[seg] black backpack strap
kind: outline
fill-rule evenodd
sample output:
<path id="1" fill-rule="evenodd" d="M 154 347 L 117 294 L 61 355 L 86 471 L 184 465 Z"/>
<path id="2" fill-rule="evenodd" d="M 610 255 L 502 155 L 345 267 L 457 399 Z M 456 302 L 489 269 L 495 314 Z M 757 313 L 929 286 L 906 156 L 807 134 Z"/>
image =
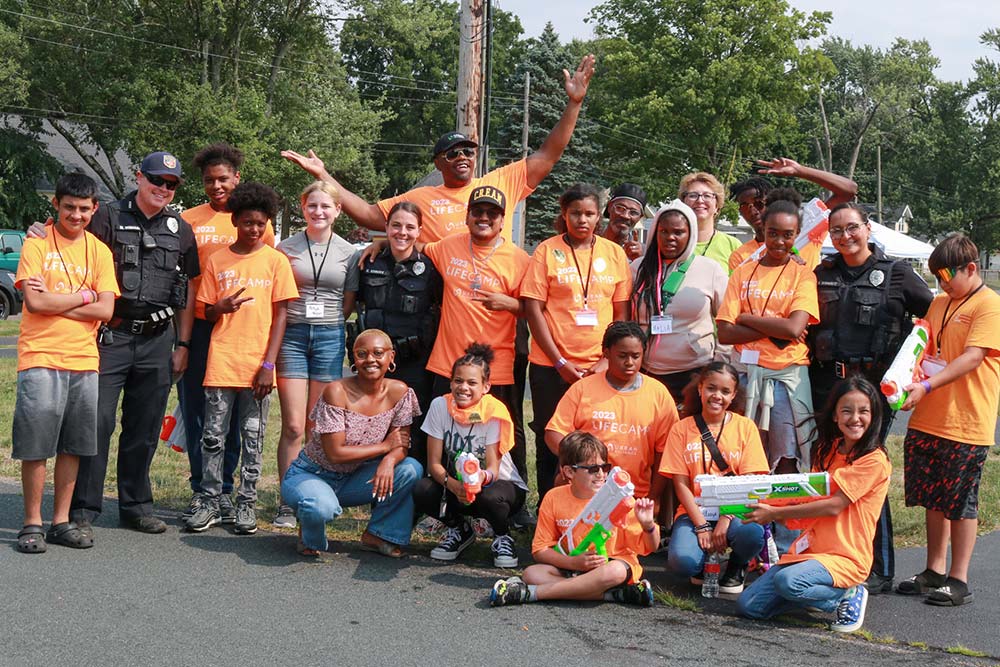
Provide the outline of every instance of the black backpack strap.
<path id="1" fill-rule="evenodd" d="M 702 415 L 698 414 L 693 416 L 701 434 L 702 441 L 708 449 L 715 465 L 724 476 L 731 476 L 734 474 L 729 470 L 729 466 L 722 455 L 715 438 L 711 433 Z"/>

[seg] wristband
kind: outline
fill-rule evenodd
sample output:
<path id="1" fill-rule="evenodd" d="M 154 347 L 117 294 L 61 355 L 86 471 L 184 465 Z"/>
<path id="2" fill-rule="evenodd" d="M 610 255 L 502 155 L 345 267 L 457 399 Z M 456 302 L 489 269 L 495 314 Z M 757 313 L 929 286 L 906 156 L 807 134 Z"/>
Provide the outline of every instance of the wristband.
<path id="1" fill-rule="evenodd" d="M 931 393 L 932 389 L 932 387 L 929 381 L 930 380 L 924 380 L 920 381 L 920 385 L 924 388 L 926 394 L 927 394 Z"/>
<path id="2" fill-rule="evenodd" d="M 694 529 L 695 534 L 696 533 L 709 532 L 713 529 L 711 525 L 708 521 L 696 527 Z"/>
<path id="3" fill-rule="evenodd" d="M 267 370 L 272 371 L 275 369 L 275 365 L 273 362 L 265 361 L 261 363 L 261 367 Z"/>
<path id="4" fill-rule="evenodd" d="M 656 529 L 656 525 L 655 523 L 648 529 L 644 529 L 645 533 L 652 534 Z"/>
<path id="5" fill-rule="evenodd" d="M 555 370 L 559 370 L 566 365 L 567 365 L 568 361 L 563 357 L 560 357 L 555 363 Z"/>
<path id="6" fill-rule="evenodd" d="M 176 342 L 176 347 L 187 348 L 185 349 L 190 349 L 190 341 L 185 341 L 181 340 Z"/>
<path id="7" fill-rule="evenodd" d="M 487 487 L 491 485 L 495 480 L 493 473 L 489 469 L 484 471 L 484 480 L 482 484 L 483 487 Z"/>
<path id="8" fill-rule="evenodd" d="M 87 305 L 93 302 L 92 292 L 88 289 L 86 289 L 79 292 L 82 297 L 82 305 Z"/>

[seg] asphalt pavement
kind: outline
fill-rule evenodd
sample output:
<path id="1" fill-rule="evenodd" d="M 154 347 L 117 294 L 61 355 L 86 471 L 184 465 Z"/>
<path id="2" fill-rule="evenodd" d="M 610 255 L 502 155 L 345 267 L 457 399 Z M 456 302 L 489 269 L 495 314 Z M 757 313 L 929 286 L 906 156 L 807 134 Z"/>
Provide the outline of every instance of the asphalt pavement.
<path id="1" fill-rule="evenodd" d="M 824 617 L 804 615 L 798 623 L 754 623 L 735 617 L 731 600 L 708 601 L 700 614 L 660 604 L 649 610 L 606 603 L 557 603 L 490 609 L 486 593 L 500 573 L 487 562 L 442 565 L 426 557 L 426 547 L 399 562 L 359 550 L 357 544 L 335 543 L 319 562 L 306 562 L 294 553 L 295 535 L 262 531 L 253 536 L 237 536 L 220 527 L 198 535 L 180 533 L 177 513 L 161 513 L 171 526 L 166 534 L 149 536 L 116 527 L 116 504 L 110 499 L 96 528 L 97 547 L 81 552 L 53 545 L 42 555 L 19 554 L 14 547 L 22 516 L 19 486 L 15 480 L 0 480 L 0 647 L 0 665 L 51 664 L 154 665 L 452 665 L 507 664 L 563 665 L 626 664 L 639 666 L 680 662 L 729 665 L 981 665 L 994 661 L 946 653 L 942 649 L 960 645 L 1000 657 L 1000 572 L 988 569 L 1000 551 L 1000 534 L 981 539 L 973 563 L 974 605 L 956 609 L 937 609 L 906 597 L 873 597 L 866 626 L 881 642 L 843 636 L 808 625 L 823 622 Z M 656 586 L 692 597 L 696 591 L 665 573 L 663 556 L 647 558 L 648 574 Z M 923 569 L 919 549 L 899 553 L 900 573 Z M 926 642 L 928 649 L 913 648 L 906 642 Z M 51 512 L 51 498 L 46 497 L 45 512 Z"/>

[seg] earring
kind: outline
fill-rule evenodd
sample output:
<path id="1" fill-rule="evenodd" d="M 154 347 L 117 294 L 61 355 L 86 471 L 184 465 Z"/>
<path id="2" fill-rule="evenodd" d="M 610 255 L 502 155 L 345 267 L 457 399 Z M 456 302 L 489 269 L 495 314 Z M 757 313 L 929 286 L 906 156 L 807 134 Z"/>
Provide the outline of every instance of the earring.
<path id="1" fill-rule="evenodd" d="M 352 373 L 356 375 L 357 374 L 357 370 L 356 365 L 352 363 L 349 367 L 349 369 Z"/>
<path id="2" fill-rule="evenodd" d="M 389 373 L 395 372 L 395 371 L 397 367 L 395 363 L 396 362 L 391 362 L 388 368 Z"/>

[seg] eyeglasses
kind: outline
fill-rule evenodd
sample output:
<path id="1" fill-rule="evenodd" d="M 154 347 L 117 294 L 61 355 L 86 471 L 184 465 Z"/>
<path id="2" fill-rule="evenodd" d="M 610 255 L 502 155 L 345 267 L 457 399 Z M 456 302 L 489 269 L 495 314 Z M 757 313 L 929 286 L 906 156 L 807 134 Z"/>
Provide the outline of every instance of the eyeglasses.
<path id="1" fill-rule="evenodd" d="M 609 463 L 603 463 L 605 464 L 589 465 L 572 465 L 571 468 L 575 470 L 584 470 L 592 475 L 596 475 L 599 471 L 608 474 L 613 469 L 613 465 Z"/>
<path id="2" fill-rule="evenodd" d="M 360 349 L 358 350 L 354 350 L 354 356 L 356 360 L 364 361 L 370 357 L 376 360 L 382 360 L 389 351 L 388 349 L 376 349 L 370 352 L 365 349 Z"/>
<path id="3" fill-rule="evenodd" d="M 618 215 L 637 220 L 642 216 L 642 210 L 632 208 L 620 203 L 616 203 L 611 206 L 611 210 Z"/>
<path id="4" fill-rule="evenodd" d="M 853 237 L 858 234 L 863 226 L 862 224 L 852 223 L 844 227 L 834 227 L 829 229 L 830 238 L 838 238 L 843 237 L 846 233 Z"/>
<path id="5" fill-rule="evenodd" d="M 451 162 L 462 156 L 469 158 L 473 157 L 476 153 L 476 149 L 471 147 L 465 147 L 461 148 L 453 148 L 444 153 L 444 159 L 449 162 Z"/>
<path id="6" fill-rule="evenodd" d="M 147 174 L 143 172 L 144 178 L 152 185 L 156 187 L 163 187 L 171 191 L 175 191 L 180 185 L 180 181 L 176 180 L 168 180 L 159 175 Z"/>
<path id="7" fill-rule="evenodd" d="M 738 208 L 742 210 L 745 209 L 750 209 L 763 210 L 766 206 L 766 200 L 763 198 L 756 198 L 749 201 L 739 203 Z"/>
<path id="8" fill-rule="evenodd" d="M 683 199 L 694 202 L 699 201 L 717 201 L 717 194 L 709 192 L 685 192 L 682 196 Z"/>

